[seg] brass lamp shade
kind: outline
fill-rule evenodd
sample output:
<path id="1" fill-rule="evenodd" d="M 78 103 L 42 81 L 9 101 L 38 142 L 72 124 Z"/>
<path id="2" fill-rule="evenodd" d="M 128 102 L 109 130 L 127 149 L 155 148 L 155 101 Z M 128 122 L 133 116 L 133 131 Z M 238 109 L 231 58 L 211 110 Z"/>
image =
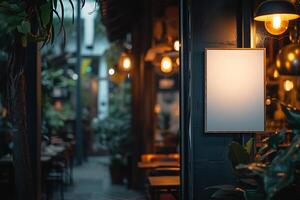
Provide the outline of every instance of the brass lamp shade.
<path id="1" fill-rule="evenodd" d="M 290 2 L 283 0 L 269 0 L 262 2 L 257 9 L 255 15 L 254 19 L 257 21 L 268 21 L 272 20 L 273 15 L 275 14 L 280 16 L 282 20 L 293 20 L 299 18 L 299 14 L 297 13 L 295 8 L 293 4 Z"/>

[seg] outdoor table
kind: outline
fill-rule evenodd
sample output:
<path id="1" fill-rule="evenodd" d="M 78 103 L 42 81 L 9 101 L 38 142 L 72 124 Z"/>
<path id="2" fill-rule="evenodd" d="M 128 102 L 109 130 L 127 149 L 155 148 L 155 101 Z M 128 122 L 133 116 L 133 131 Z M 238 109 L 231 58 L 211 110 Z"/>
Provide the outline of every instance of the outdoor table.
<path id="1" fill-rule="evenodd" d="M 164 193 L 168 193 L 172 194 L 177 200 L 179 198 L 178 195 L 180 184 L 180 177 L 178 176 L 149 176 L 148 178 L 150 193 L 151 197 L 155 200 L 159 200 L 160 196 L 160 194 Z"/>

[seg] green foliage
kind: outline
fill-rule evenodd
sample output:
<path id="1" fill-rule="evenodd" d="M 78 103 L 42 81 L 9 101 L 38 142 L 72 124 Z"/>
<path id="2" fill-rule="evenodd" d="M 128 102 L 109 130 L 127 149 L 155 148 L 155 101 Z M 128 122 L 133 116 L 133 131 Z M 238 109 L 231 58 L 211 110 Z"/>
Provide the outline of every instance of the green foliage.
<path id="1" fill-rule="evenodd" d="M 106 50 L 104 54 L 106 59 L 107 65 L 109 68 L 114 67 L 118 64 L 121 53 L 121 49 L 119 45 L 117 44 L 119 43 L 112 43 L 109 48 L 109 49 Z"/>
<path id="2" fill-rule="evenodd" d="M 64 0 L 52 0 L 36 1 L 14 0 L 7 1 L 5 0 L 0 0 L 0 34 L 1 48 L 6 49 L 10 44 L 14 40 L 21 35 L 21 39 L 20 41 L 24 47 L 27 45 L 27 41 L 31 40 L 31 41 L 47 43 L 53 43 L 55 37 L 54 30 L 54 14 L 58 17 L 60 25 L 59 31 L 64 33 L 64 38 L 66 33 L 64 27 Z M 68 2 L 71 6 L 73 10 L 73 22 L 74 20 L 74 9 L 73 0 L 69 0 Z M 31 29 L 34 24 L 35 29 L 33 30 Z M 84 0 L 83 0 L 81 5 L 84 5 Z M 61 13 L 58 13 L 58 10 L 61 10 Z"/>
<path id="3" fill-rule="evenodd" d="M 55 109 L 52 103 L 52 96 L 54 88 L 65 88 L 67 89 L 75 86 L 75 81 L 71 79 L 68 75 L 64 73 L 64 70 L 53 65 L 49 62 L 45 62 L 42 67 L 42 95 L 43 99 L 42 106 L 42 118 L 43 132 L 50 134 L 50 131 L 54 131 L 56 132 L 64 126 L 64 122 L 69 119 L 73 118 L 74 112 L 70 104 L 63 103 L 62 110 Z"/>
<path id="4" fill-rule="evenodd" d="M 117 163 L 121 163 L 125 164 L 126 158 L 131 152 L 131 146 L 132 142 L 131 133 L 131 92 L 130 83 L 126 81 L 122 83 L 114 86 L 110 95 L 109 108 L 109 116 L 102 120 L 95 120 L 93 123 L 93 129 L 95 133 L 99 136 L 100 143 L 107 148 L 111 156 L 111 164 Z"/>
<path id="5" fill-rule="evenodd" d="M 254 163 L 246 164 L 240 164 L 235 168 L 239 170 L 244 170 L 245 174 L 255 175 L 257 182 L 262 184 L 263 191 L 257 189 L 256 193 L 261 195 L 266 194 L 266 199 L 273 199 L 288 188 L 292 187 L 294 184 L 298 183 L 299 185 L 299 180 L 297 180 L 299 174 L 300 148 L 299 121 L 300 112 L 296 109 L 289 106 L 281 103 L 282 108 L 286 116 L 290 126 L 294 128 L 293 131 L 294 137 L 290 145 L 286 148 L 280 148 L 280 145 L 284 142 L 286 131 L 286 129 L 272 135 L 264 140 L 266 144 L 259 149 L 257 158 Z M 294 195 L 292 194 L 286 194 L 284 195 Z"/>
<path id="6" fill-rule="evenodd" d="M 234 168 L 238 165 L 241 164 L 246 164 L 250 163 L 250 155 L 247 150 L 247 149 L 242 146 L 242 145 L 237 142 L 231 142 L 230 146 L 229 144 L 229 149 L 228 156 L 230 161 L 231 161 Z"/>

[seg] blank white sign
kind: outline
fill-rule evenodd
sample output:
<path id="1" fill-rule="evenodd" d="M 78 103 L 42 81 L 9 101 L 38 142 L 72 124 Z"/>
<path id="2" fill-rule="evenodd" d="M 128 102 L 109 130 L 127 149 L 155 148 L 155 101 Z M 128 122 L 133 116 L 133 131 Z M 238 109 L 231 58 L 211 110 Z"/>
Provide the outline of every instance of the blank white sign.
<path id="1" fill-rule="evenodd" d="M 205 132 L 227 132 L 231 133 L 236 132 L 259 132 L 265 130 L 265 49 L 206 49 L 206 89 Z"/>

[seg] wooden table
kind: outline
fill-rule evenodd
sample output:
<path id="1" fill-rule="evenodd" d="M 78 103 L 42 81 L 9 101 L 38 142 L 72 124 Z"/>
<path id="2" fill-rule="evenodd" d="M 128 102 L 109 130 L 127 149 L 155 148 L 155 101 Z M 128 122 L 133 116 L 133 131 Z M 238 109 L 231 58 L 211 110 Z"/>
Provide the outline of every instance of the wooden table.
<path id="1" fill-rule="evenodd" d="M 173 195 L 176 199 L 179 199 L 179 193 L 180 181 L 180 177 L 178 176 L 149 176 L 148 179 L 149 184 L 150 188 L 150 192 L 151 198 L 155 200 L 159 200 L 160 198 L 160 194 L 164 193 L 168 193 Z"/>
<path id="2" fill-rule="evenodd" d="M 138 162 L 138 167 L 141 168 L 148 169 L 162 167 L 180 167 L 180 163 L 177 161 L 154 161 L 152 162 Z"/>

